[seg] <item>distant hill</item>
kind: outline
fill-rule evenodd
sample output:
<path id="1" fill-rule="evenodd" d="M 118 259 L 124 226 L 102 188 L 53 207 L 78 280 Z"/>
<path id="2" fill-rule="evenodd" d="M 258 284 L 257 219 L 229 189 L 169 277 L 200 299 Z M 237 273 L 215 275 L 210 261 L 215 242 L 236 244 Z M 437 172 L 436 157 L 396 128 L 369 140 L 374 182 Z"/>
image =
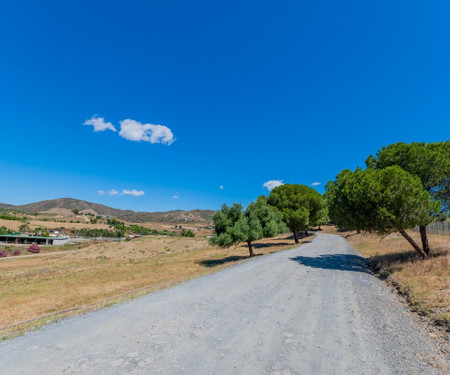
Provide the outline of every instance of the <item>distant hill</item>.
<path id="1" fill-rule="evenodd" d="M 15 207 L 16 206 L 8 204 L 2 203 L 0 203 L 0 209 L 14 209 Z"/>
<path id="2" fill-rule="evenodd" d="M 11 209 L 28 213 L 55 213 L 63 215 L 71 215 L 73 209 L 77 209 L 82 213 L 90 213 L 95 215 L 108 216 L 112 216 L 124 220 L 132 222 L 166 222 L 170 223 L 181 222 L 211 222 L 214 211 L 210 210 L 203 210 L 199 209 L 187 211 L 179 210 L 163 212 L 137 212 L 130 210 L 124 210 L 112 208 L 104 205 L 85 201 L 71 198 L 60 198 L 58 199 L 48 200 L 27 204 L 14 206 L 8 204 L 0 203 L 0 208 Z"/>

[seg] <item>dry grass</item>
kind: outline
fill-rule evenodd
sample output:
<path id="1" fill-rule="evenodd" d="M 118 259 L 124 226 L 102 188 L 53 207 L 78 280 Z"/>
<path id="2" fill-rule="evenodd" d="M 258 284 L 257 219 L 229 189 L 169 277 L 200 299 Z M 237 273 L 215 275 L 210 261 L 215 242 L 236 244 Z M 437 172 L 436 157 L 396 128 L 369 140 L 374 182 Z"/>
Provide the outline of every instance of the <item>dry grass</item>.
<path id="1" fill-rule="evenodd" d="M 373 234 L 350 232 L 337 233 L 334 227 L 326 226 L 324 231 L 343 235 L 363 256 L 367 257 L 372 268 L 398 288 L 400 292 L 406 296 L 412 310 L 431 318 L 435 324 L 444 326 L 450 331 L 450 236 L 429 235 L 429 239 L 432 250 L 432 255 L 423 261 L 400 234 L 393 234 L 383 238 Z M 411 236 L 420 244 L 420 239 L 418 233 L 410 232 Z"/>
<path id="2" fill-rule="evenodd" d="M 27 251 L 31 244 L 0 243 L 0 250 L 5 250 L 10 253 L 15 250 L 21 250 L 22 254 L 20 257 L 27 256 L 33 257 L 37 256 L 41 256 L 44 254 L 49 253 L 68 252 L 72 250 L 76 250 L 84 248 L 91 245 L 95 243 L 99 243 L 101 241 L 86 241 L 82 242 L 70 242 L 66 244 L 62 245 L 39 245 L 40 249 L 41 249 L 40 253 L 35 254 Z M 6 261 L 10 259 L 11 255 L 6 258 L 0 258 L 0 261 Z"/>
<path id="3" fill-rule="evenodd" d="M 31 231 L 38 227 L 44 227 L 52 230 L 63 227 L 70 230 L 89 229 L 111 229 L 106 223 L 105 219 L 100 219 L 97 223 L 93 224 L 85 221 L 85 219 L 83 215 L 69 217 L 41 215 L 37 217 L 30 215 L 22 215 L 30 220 L 28 221 Z M 212 229 L 207 230 L 203 229 L 206 224 L 204 223 L 162 223 L 158 222 L 138 223 L 134 223 L 121 220 L 127 225 L 134 224 L 152 229 L 173 231 L 175 226 L 182 225 L 183 228 L 190 229 L 196 232 L 201 232 L 200 235 L 207 235 L 212 234 Z M 9 229 L 17 231 L 22 223 L 21 221 L 0 219 L 0 227 L 4 226 Z M 88 219 L 92 217 L 87 216 Z M 78 223 L 74 221 L 81 221 Z M 44 218 L 47 220 L 42 220 Z"/>
<path id="4" fill-rule="evenodd" d="M 49 229 L 53 229 L 63 227 L 70 229 L 81 229 L 86 228 L 91 229 L 95 228 L 100 229 L 108 229 L 109 227 L 108 225 L 100 223 L 93 224 L 85 222 L 86 221 L 82 218 L 78 219 L 74 219 L 80 221 L 80 223 L 61 222 L 55 221 L 45 221 L 37 219 L 30 219 L 28 223 L 31 230 L 33 230 L 38 227 L 44 227 Z M 4 226 L 7 228 L 12 229 L 17 231 L 22 222 L 15 220 L 8 220 L 0 219 L 0 227 Z"/>
<path id="5" fill-rule="evenodd" d="M 149 291 L 171 285 L 212 272 L 247 258 L 248 252 L 247 247 L 243 245 L 236 248 L 224 249 L 209 246 L 206 239 L 148 236 L 131 241 L 96 243 L 80 249 L 54 254 L 45 254 L 41 256 L 25 256 L 8 258 L 0 262 L 0 328 L 77 306 L 85 306 L 81 309 L 58 316 L 64 316 L 95 309 L 125 298 L 122 294 L 142 288 L 149 288 L 135 292 L 132 296 L 140 295 Z M 295 246 L 293 241 L 282 236 L 275 238 L 255 242 L 255 250 L 256 254 L 265 254 Z M 32 323 L 1 330 L 0 335 L 7 337 L 41 325 L 57 316 L 42 319 Z"/>

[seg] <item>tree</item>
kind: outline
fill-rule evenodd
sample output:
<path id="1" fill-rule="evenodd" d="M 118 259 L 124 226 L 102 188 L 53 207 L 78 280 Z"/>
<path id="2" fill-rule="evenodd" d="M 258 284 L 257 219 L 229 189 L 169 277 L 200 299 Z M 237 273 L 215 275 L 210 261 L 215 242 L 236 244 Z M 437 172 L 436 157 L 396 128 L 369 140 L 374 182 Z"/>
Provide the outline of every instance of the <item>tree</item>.
<path id="1" fill-rule="evenodd" d="M 34 229 L 34 233 L 39 236 L 44 235 L 45 231 L 46 232 L 48 233 L 45 227 L 37 227 Z"/>
<path id="2" fill-rule="evenodd" d="M 230 208 L 224 203 L 220 211 L 216 211 L 213 217 L 214 225 L 214 236 L 210 239 L 211 244 L 217 245 L 221 247 L 229 247 L 233 245 L 236 245 L 246 240 L 249 229 L 247 220 L 244 214 L 242 204 L 234 203 Z"/>
<path id="3" fill-rule="evenodd" d="M 364 205 L 365 201 L 359 202 L 359 186 L 351 184 L 350 180 L 355 179 L 354 173 L 359 173 L 362 169 L 358 169 L 354 172 L 347 169 L 338 174 L 334 181 L 329 181 L 326 186 L 325 198 L 328 205 L 329 215 L 334 224 L 340 229 L 354 229 L 358 231 L 362 230 L 365 226 L 365 219 L 370 213 L 370 209 L 366 210 Z"/>
<path id="4" fill-rule="evenodd" d="M 76 215 L 79 215 L 79 210 L 76 208 L 75 208 L 70 211 Z"/>
<path id="5" fill-rule="evenodd" d="M 252 246 L 252 242 L 262 238 L 270 238 L 286 232 L 288 229 L 282 219 L 282 215 L 274 210 L 268 203 L 268 199 L 264 196 L 259 196 L 255 202 L 250 203 L 245 212 L 248 221 L 249 229 L 249 234 L 247 239 L 247 243 L 249 248 L 250 256 L 254 255 Z"/>
<path id="6" fill-rule="evenodd" d="M 379 170 L 390 166 L 397 165 L 409 173 L 418 177 L 420 180 L 424 189 L 429 192 L 433 199 L 441 202 L 441 216 L 436 216 L 436 220 L 445 218 L 448 215 L 450 206 L 450 141 L 445 142 L 429 143 L 414 143 L 409 144 L 401 143 L 392 144 L 379 150 L 375 156 L 369 156 L 366 161 L 366 167 Z M 419 227 L 423 249 L 428 255 L 430 251 L 426 230 L 426 226 L 420 225 Z"/>
<path id="7" fill-rule="evenodd" d="M 1 235 L 6 234 L 13 234 L 14 232 L 14 230 L 6 228 L 7 227 L 4 226 L 0 227 L 0 233 Z"/>
<path id="8" fill-rule="evenodd" d="M 322 195 L 312 188 L 304 185 L 292 184 L 287 184 L 276 187 L 272 190 L 268 199 L 268 203 L 281 213 L 285 223 L 294 236 L 295 243 L 299 243 L 298 236 L 299 231 L 307 231 L 309 227 L 317 226 L 322 223 L 327 215 L 327 208 L 326 203 Z"/>
<path id="9" fill-rule="evenodd" d="M 433 221 L 435 216 L 440 214 L 439 203 L 433 200 L 428 192 L 423 188 L 420 180 L 417 176 L 413 176 L 398 166 L 392 166 L 379 170 L 370 169 L 364 170 L 358 169 L 354 172 L 345 169 L 337 176 L 335 181 L 330 181 L 326 186 L 326 191 L 325 195 L 329 204 L 329 212 L 331 220 L 340 228 L 355 228 L 384 235 L 394 232 L 400 232 L 419 254 L 424 257 L 428 254 L 407 234 L 406 230 L 417 225 L 426 225 Z"/>
<path id="10" fill-rule="evenodd" d="M 26 232 L 30 231 L 30 227 L 28 223 L 26 222 L 24 222 L 24 223 L 20 225 L 18 229 L 19 229 L 20 232 Z"/>
<path id="11" fill-rule="evenodd" d="M 186 237 L 195 237 L 195 233 L 190 229 L 187 229 L 183 228 L 181 232 L 181 236 Z"/>
<path id="12" fill-rule="evenodd" d="M 252 202 L 244 212 L 242 205 L 235 203 L 229 208 L 225 203 L 220 210 L 213 215 L 215 233 L 210 242 L 215 245 L 223 247 L 229 247 L 243 242 L 247 243 L 249 250 L 249 257 L 255 256 L 253 249 L 252 242 L 262 238 L 275 236 L 286 231 L 286 228 L 282 221 L 281 215 L 276 212 L 268 205 L 266 197 L 259 197 L 256 202 Z"/>

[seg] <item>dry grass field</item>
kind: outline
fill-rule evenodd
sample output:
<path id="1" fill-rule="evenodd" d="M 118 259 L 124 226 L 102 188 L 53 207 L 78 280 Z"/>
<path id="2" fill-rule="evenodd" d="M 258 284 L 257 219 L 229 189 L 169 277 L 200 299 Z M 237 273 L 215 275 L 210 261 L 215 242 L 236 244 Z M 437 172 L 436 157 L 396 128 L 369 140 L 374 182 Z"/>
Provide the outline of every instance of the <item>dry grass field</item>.
<path id="1" fill-rule="evenodd" d="M 63 227 L 70 230 L 89 229 L 110 229 L 110 227 L 106 224 L 105 219 L 98 220 L 98 222 L 94 224 L 86 221 L 83 215 L 70 217 L 50 216 L 42 215 L 35 217 L 31 215 L 22 215 L 28 219 L 29 219 L 28 223 L 32 232 L 36 227 L 44 227 L 51 230 Z M 134 224 L 156 230 L 174 230 L 174 226 L 182 225 L 184 228 L 196 231 L 202 230 L 202 235 L 212 233 L 212 231 L 203 229 L 205 225 L 204 223 L 190 223 L 186 224 L 182 223 L 178 224 L 153 222 L 145 223 L 135 223 L 124 221 L 125 225 Z M 17 220 L 10 220 L 0 219 L 0 227 L 4 226 L 5 227 L 17 231 L 22 222 Z M 91 217 L 85 216 L 89 219 Z"/>
<path id="2" fill-rule="evenodd" d="M 95 228 L 100 229 L 107 229 L 110 227 L 103 223 L 99 223 L 93 224 L 85 222 L 83 219 L 75 219 L 81 222 L 76 224 L 76 222 L 70 223 L 70 221 L 61 222 L 55 221 L 45 221 L 37 219 L 31 218 L 28 223 L 32 232 L 36 227 L 45 227 L 49 229 L 53 229 L 63 227 L 70 229 L 80 229 L 84 228 L 93 229 Z M 9 229 L 17 230 L 22 223 L 21 221 L 13 220 L 8 220 L 0 219 L 0 227 L 4 226 Z"/>
<path id="3" fill-rule="evenodd" d="M 131 241 L 94 243 L 80 249 L 74 248 L 67 251 L 29 256 L 11 257 L 0 260 L 0 325 L 0 337 L 8 337 L 40 326 L 49 321 L 99 308 L 118 301 L 137 296 L 212 272 L 248 258 L 248 248 L 243 245 L 235 248 L 223 249 L 210 246 L 205 238 L 166 237 L 162 236 L 147 236 Z M 264 254 L 294 247 L 293 240 L 284 236 L 255 242 L 255 253 Z M 68 309 L 75 309 L 64 313 L 49 316 L 29 323 L 4 329 L 4 327 L 30 320 Z"/>
<path id="4" fill-rule="evenodd" d="M 378 272 L 381 277 L 385 278 L 405 296 L 410 306 L 411 310 L 428 317 L 437 325 L 443 326 L 450 331 L 450 236 L 429 235 L 429 239 L 432 250 L 432 254 L 428 259 L 422 260 L 400 234 L 392 234 L 384 238 L 371 234 L 364 233 L 358 234 L 354 231 L 350 232 L 336 232 L 335 227 L 325 226 L 323 231 L 343 235 L 361 254 L 369 259 L 369 264 Z M 409 234 L 420 244 L 419 234 L 411 231 Z"/>

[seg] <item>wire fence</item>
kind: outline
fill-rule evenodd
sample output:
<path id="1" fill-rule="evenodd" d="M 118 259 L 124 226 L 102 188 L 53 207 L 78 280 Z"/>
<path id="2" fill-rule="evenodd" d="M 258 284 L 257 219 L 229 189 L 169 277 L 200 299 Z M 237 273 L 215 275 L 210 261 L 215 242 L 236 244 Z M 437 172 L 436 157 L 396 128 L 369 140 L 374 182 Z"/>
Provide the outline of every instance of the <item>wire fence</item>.
<path id="1" fill-rule="evenodd" d="M 432 234 L 445 235 L 449 235 L 450 237 L 450 221 L 445 221 L 443 222 L 435 222 L 431 223 L 426 227 L 427 229 L 427 233 Z M 414 231 L 419 231 L 419 227 L 418 226 L 414 228 Z"/>

